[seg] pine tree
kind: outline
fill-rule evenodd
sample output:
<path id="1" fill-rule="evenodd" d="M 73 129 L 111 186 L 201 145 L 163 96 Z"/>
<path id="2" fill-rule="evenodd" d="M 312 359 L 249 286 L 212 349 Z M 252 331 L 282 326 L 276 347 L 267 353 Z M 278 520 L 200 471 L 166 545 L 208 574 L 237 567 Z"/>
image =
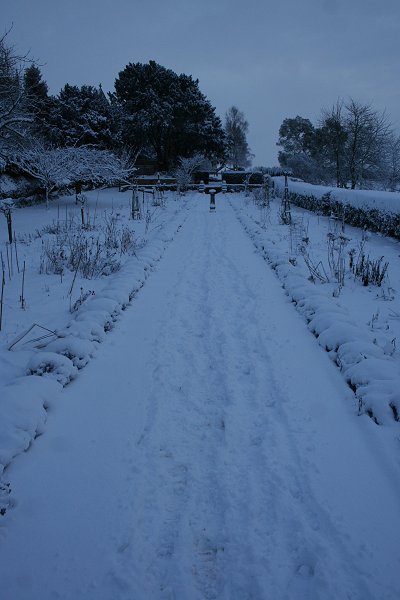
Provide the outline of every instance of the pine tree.
<path id="1" fill-rule="evenodd" d="M 24 105 L 27 111 L 32 117 L 32 123 L 30 127 L 30 132 L 36 137 L 43 140 L 51 139 L 50 123 L 49 125 L 52 104 L 52 100 L 49 96 L 47 83 L 42 79 L 42 75 L 40 69 L 36 65 L 32 64 L 25 70 L 23 79 L 24 95 Z"/>
<path id="2" fill-rule="evenodd" d="M 97 88 L 86 85 L 79 87 L 66 84 L 62 89 L 57 97 L 53 99 L 50 114 L 50 123 L 52 131 L 52 141 L 58 145 L 65 146 L 78 146 L 91 145 L 101 148 L 111 148 L 113 144 L 111 106 L 101 87 Z"/>
<path id="3" fill-rule="evenodd" d="M 138 63 L 128 64 L 115 81 L 115 93 L 112 100 L 121 106 L 124 117 L 124 125 L 123 140 L 128 147 L 141 147 L 144 151 L 155 157 L 160 169 L 169 169 L 177 164 L 178 158 L 190 156 L 197 152 L 201 152 L 212 159 L 224 153 L 224 135 L 220 120 L 215 114 L 215 110 L 199 88 L 198 81 L 187 75 L 179 75 L 153 61 L 146 64 Z"/>

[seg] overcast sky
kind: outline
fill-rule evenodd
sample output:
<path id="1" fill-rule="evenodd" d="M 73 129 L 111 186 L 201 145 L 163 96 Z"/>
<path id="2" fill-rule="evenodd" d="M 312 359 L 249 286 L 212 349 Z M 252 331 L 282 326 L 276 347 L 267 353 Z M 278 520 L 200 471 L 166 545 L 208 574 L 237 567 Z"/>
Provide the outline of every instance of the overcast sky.
<path id="1" fill-rule="evenodd" d="M 371 104 L 380 111 L 386 109 L 396 129 L 400 132 L 400 0 L 225 0 L 1 0 L 2 31 L 14 24 L 8 38 L 20 53 L 29 50 L 41 65 L 42 72 L 52 94 L 58 93 L 65 83 L 103 85 L 104 90 L 112 90 L 118 73 L 130 62 L 147 62 L 152 59 L 175 72 L 189 74 L 199 79 L 201 90 L 216 108 L 221 119 L 233 103 L 243 111 L 249 123 L 248 141 L 255 156 L 253 165 L 277 165 L 277 140 L 279 127 L 284 118 L 300 115 L 317 124 L 321 108 L 331 106 L 338 97 L 351 97 Z"/>

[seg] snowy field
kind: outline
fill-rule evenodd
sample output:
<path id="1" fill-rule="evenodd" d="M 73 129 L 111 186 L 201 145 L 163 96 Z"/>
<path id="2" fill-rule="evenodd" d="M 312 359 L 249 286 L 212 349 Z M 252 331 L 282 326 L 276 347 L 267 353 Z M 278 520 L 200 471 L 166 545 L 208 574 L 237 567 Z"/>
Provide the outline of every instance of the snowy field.
<path id="1" fill-rule="evenodd" d="M 113 214 L 116 228 L 133 227 L 135 243 L 122 252 L 119 245 L 113 249 L 119 270 L 89 280 L 77 274 L 70 299 L 74 270 L 40 275 L 43 241 L 35 232 L 60 220 L 74 200 L 62 199 L 47 212 L 39 207 L 14 212 L 19 264 L 26 262 L 25 307 L 20 306 L 21 273 L 15 272 L 6 283 L 0 359 L 0 461 L 4 465 L 0 528 L 0 580 L 3 600 L 65 599 L 90 600 L 317 599 L 394 600 L 400 597 L 400 554 L 399 391 L 400 275 L 398 242 L 349 228 L 339 231 L 335 222 L 295 209 L 292 227 L 279 224 L 279 200 L 264 208 L 240 194 L 218 195 L 216 214 L 210 214 L 206 195 L 167 198 L 164 206 L 155 208 L 150 224 L 129 220 L 129 196 L 110 191 L 90 194 L 90 215 L 98 224 L 84 236 L 102 235 Z M 355 263 L 361 253 L 389 264 L 379 285 L 363 285 L 350 264 L 352 248 Z M 25 339 L 6 350 L 34 321 L 58 334 L 39 342 Z M 0 230 L 3 253 L 6 236 L 5 223 Z"/>

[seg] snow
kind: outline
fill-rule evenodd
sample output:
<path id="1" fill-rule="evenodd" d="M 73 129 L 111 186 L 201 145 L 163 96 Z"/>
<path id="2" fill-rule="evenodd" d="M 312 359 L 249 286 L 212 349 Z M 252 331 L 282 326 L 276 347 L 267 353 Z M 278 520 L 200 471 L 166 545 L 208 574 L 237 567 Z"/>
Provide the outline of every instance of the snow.
<path id="1" fill-rule="evenodd" d="M 289 179 L 288 186 L 290 192 L 312 196 L 320 198 L 328 193 L 335 199 L 344 204 L 350 205 L 356 208 L 371 209 L 377 209 L 381 211 L 395 213 L 400 213 L 400 192 L 389 192 L 377 190 L 356 190 L 325 186 L 315 185 L 299 181 Z M 278 189 L 282 190 L 284 186 L 284 177 L 276 177 L 274 180 Z"/>
<path id="2" fill-rule="evenodd" d="M 57 384 L 39 377 L 29 377 L 25 376 L 3 387 L 0 404 L 1 408 L 0 431 L 0 474 L 15 456 L 29 447 L 33 439 L 44 431 L 46 419 L 46 408 L 51 404 L 52 400 L 59 390 Z"/>
<path id="3" fill-rule="evenodd" d="M 211 216 L 207 195 L 188 195 L 184 203 L 170 199 L 146 245 L 127 258 L 119 271 L 89 283 L 96 290 L 71 315 L 66 297 L 57 296 L 58 276 L 48 276 L 50 294 L 59 300 L 46 304 L 40 299 L 41 283 L 30 289 L 32 309 L 8 308 L 7 329 L 0 334 L 5 347 L 33 316 L 16 326 L 18 313 L 35 312 L 35 319 L 58 332 L 38 346 L 30 344 L 0 354 L 1 408 L 9 420 L 0 432 L 1 464 L 6 465 L 0 499 L 7 512 L 0 519 L 0 581 L 4 600 L 63 599 L 129 600 L 140 598 L 163 600 L 175 598 L 243 600 L 253 598 L 395 600 L 400 594 L 398 425 L 389 404 L 398 400 L 399 355 L 389 343 L 398 333 L 399 300 L 398 243 L 373 235 L 368 241 L 372 252 L 389 257 L 392 294 L 383 299 L 378 290 L 364 288 L 349 276 L 338 295 L 335 281 L 312 283 L 300 253 L 291 252 L 290 230 L 276 221 L 280 202 L 273 203 L 266 222 L 259 208 L 240 195 L 218 195 L 216 211 Z M 308 230 L 316 262 L 326 259 L 325 238 L 329 222 L 309 214 Z M 345 234 L 358 239 L 363 232 L 348 229 Z M 43 376 L 26 376 L 26 368 Z M 382 425 L 367 416 L 370 409 Z M 346 380 L 357 388 L 355 397 Z"/>
<path id="4" fill-rule="evenodd" d="M 270 213 L 265 226 L 265 209 L 260 209 L 248 200 L 243 204 L 234 206 L 239 218 L 250 235 L 256 247 L 271 264 L 298 310 L 306 319 L 310 330 L 317 336 L 319 344 L 330 353 L 331 359 L 338 365 L 347 381 L 355 388 L 360 412 L 365 412 L 382 424 L 392 425 L 394 418 L 398 419 L 400 403 L 398 376 L 400 369 L 400 354 L 396 346 L 400 333 L 399 325 L 400 305 L 396 292 L 400 287 L 399 272 L 396 268 L 400 254 L 398 242 L 346 226 L 345 233 L 349 241 L 347 249 L 354 248 L 359 252 L 361 247 L 369 254 L 385 257 L 389 263 L 388 274 L 381 287 L 373 286 L 366 288 L 359 284 L 347 266 L 347 256 L 343 257 L 347 270 L 344 287 L 339 287 L 334 273 L 330 273 L 326 239 L 332 234 L 330 220 L 292 206 L 294 227 L 290 228 L 280 225 L 277 216 L 279 209 L 279 199 L 273 205 L 276 214 Z M 357 376 L 348 371 L 351 365 L 341 359 L 341 348 L 352 342 L 362 344 L 361 356 L 363 361 L 371 355 L 371 343 L 377 347 L 379 355 L 376 359 L 380 366 L 381 380 L 387 392 L 377 395 L 375 387 L 373 394 L 375 411 L 373 409 L 367 384 L 377 384 L 372 378 L 365 382 L 362 376 L 368 369 L 368 362 L 361 366 L 359 355 L 355 358 Z M 306 255 L 313 258 L 314 264 L 320 264 L 325 277 L 329 279 L 328 283 L 312 282 L 301 250 L 293 250 L 293 239 L 297 234 L 295 228 L 301 231 L 308 230 L 309 240 L 307 244 Z"/>
<path id="5" fill-rule="evenodd" d="M 18 305 L 11 304 L 10 298 L 16 295 L 20 281 L 15 281 L 17 273 L 12 273 L 6 283 L 3 327 L 0 336 L 5 348 L 12 348 L 12 356 L 6 350 L 0 351 L 1 378 L 0 383 L 0 421 L 5 424 L 5 434 L 0 437 L 3 459 L 1 471 L 11 459 L 27 448 L 37 434 L 38 412 L 44 417 L 43 407 L 47 396 L 38 394 L 29 395 L 23 400 L 27 406 L 26 414 L 22 414 L 19 404 L 10 399 L 10 390 L 19 389 L 20 381 L 25 381 L 27 374 L 52 380 L 63 386 L 68 385 L 95 355 L 98 345 L 105 340 L 105 334 L 113 328 L 115 322 L 145 281 L 149 270 L 161 257 L 168 242 L 172 241 L 175 230 L 184 218 L 183 206 L 173 200 L 168 209 L 158 211 L 163 213 L 161 221 L 148 240 L 142 242 L 141 247 L 108 282 L 106 277 L 98 281 L 91 280 L 90 285 L 93 291 L 86 296 L 81 293 L 88 283 L 81 277 L 76 278 L 81 285 L 81 292 L 73 306 L 72 316 L 68 310 L 67 289 L 71 289 L 71 280 L 59 281 L 57 276 L 39 276 L 34 272 L 38 267 L 38 255 L 41 245 L 41 237 L 20 248 L 20 260 L 24 259 L 27 263 L 25 295 L 29 300 L 22 311 Z M 48 212 L 37 206 L 14 211 L 14 220 L 22 239 L 30 240 L 38 224 L 54 223 L 54 214 L 59 219 L 61 201 L 68 209 L 68 220 L 73 221 L 73 211 L 79 211 L 70 198 L 64 197 Z M 111 198 L 110 190 L 103 190 L 100 201 L 107 220 L 107 211 L 112 215 L 116 212 L 128 221 L 129 205 L 129 193 L 117 194 L 125 201 L 116 210 L 114 203 L 115 189 Z M 88 207 L 98 209 L 99 201 L 99 192 L 88 193 Z M 6 231 L 5 227 L 2 233 L 4 243 L 1 254 L 6 257 Z M 35 320 L 47 325 L 32 326 L 26 327 Z M 56 297 L 54 303 L 45 302 L 53 293 Z M 144 223 L 136 223 L 136 228 L 144 228 Z M 50 282 L 43 287 L 42 278 Z M 23 431 L 22 443 L 18 431 Z M 153 220 L 157 220 L 157 215 L 153 213 Z M 16 255 L 14 267 L 16 271 Z"/>

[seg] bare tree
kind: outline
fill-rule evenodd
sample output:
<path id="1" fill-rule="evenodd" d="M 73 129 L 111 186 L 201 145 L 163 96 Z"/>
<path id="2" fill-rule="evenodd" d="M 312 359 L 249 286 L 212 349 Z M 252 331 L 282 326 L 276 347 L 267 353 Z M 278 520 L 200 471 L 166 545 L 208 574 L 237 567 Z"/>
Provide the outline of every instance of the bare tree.
<path id="1" fill-rule="evenodd" d="M 107 150 L 100 150 L 94 147 L 82 146 L 78 147 L 71 147 L 58 150 L 60 157 L 60 162 L 64 164 L 64 168 L 66 176 L 72 183 L 83 182 L 90 183 L 95 185 L 110 184 L 131 183 L 130 179 L 136 170 L 134 163 L 136 159 L 136 155 L 132 156 L 129 152 L 123 152 L 119 156 Z"/>
<path id="2" fill-rule="evenodd" d="M 225 131 L 227 143 L 228 160 L 234 169 L 238 169 L 250 166 L 252 154 L 251 153 L 247 142 L 246 135 L 248 131 L 248 123 L 243 113 L 236 106 L 232 106 L 227 112 L 225 116 Z"/>
<path id="3" fill-rule="evenodd" d="M 364 179 L 366 175 L 374 175 L 381 164 L 382 155 L 392 127 L 388 121 L 385 112 L 381 113 L 375 110 L 368 104 L 363 104 L 355 100 L 351 99 L 345 104 L 346 114 L 346 129 L 348 133 L 347 148 L 347 163 L 351 188 L 353 189 Z"/>
<path id="4" fill-rule="evenodd" d="M 66 182 L 68 173 L 68 156 L 65 150 L 51 147 L 47 147 L 40 141 L 36 141 L 32 147 L 24 149 L 14 154 L 11 159 L 20 171 L 29 175 L 40 182 L 45 193 L 46 207 L 48 207 L 49 197 L 52 191 Z"/>
<path id="5" fill-rule="evenodd" d="M 48 205 L 50 194 L 57 188 L 77 182 L 84 182 L 96 185 L 109 184 L 131 183 L 130 178 L 136 170 L 134 166 L 135 158 L 127 154 L 118 156 L 109 151 L 86 147 L 55 148 L 45 145 L 41 140 L 35 140 L 31 147 L 20 150 L 12 156 L 12 161 L 21 172 L 29 175 L 40 182 L 45 193 L 46 207 Z"/>
<path id="6" fill-rule="evenodd" d="M 391 134 L 388 138 L 385 150 L 384 160 L 385 164 L 385 172 L 386 187 L 391 191 L 396 191 L 397 187 L 400 182 L 400 136 L 398 135 Z"/>
<path id="7" fill-rule="evenodd" d="M 178 185 L 182 191 L 186 189 L 192 183 L 193 177 L 193 173 L 197 170 L 209 170 L 211 167 L 211 162 L 204 155 L 197 153 L 191 157 L 187 158 L 179 158 L 179 165 L 175 171 L 175 176 Z"/>
<path id="8" fill-rule="evenodd" d="M 13 47 L 7 44 L 7 37 L 9 30 L 0 39 L 0 154 L 4 153 L 4 149 L 14 137 L 23 135 L 28 124 L 32 122 L 32 116 L 26 113 L 24 106 L 23 65 L 30 62 L 27 55 L 22 56 L 17 53 Z"/>

